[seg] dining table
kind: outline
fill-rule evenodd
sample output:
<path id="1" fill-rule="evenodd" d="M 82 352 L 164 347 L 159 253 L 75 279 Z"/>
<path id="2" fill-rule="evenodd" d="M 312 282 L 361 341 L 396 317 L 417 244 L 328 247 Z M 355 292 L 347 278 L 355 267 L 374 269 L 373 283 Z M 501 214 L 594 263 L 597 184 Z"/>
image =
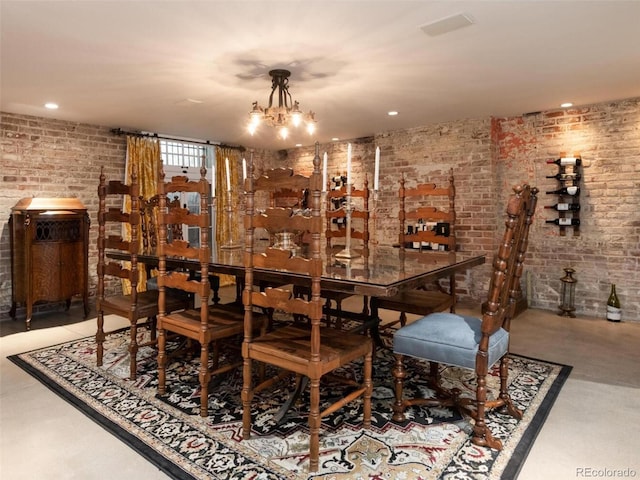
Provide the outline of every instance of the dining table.
<path id="1" fill-rule="evenodd" d="M 366 252 L 354 248 L 349 259 L 336 255 L 344 249 L 340 246 L 330 249 L 322 249 L 323 269 L 321 280 L 321 290 L 325 290 L 372 297 L 383 297 L 396 295 L 403 290 L 411 290 L 440 278 L 463 272 L 485 263 L 485 256 L 465 252 L 427 251 L 407 250 L 392 246 L 376 245 L 369 247 Z M 236 248 L 225 248 L 218 245 L 211 249 L 209 265 L 209 274 L 224 274 L 236 277 L 237 293 L 236 301 L 240 301 L 241 295 L 240 287 L 244 282 L 244 248 L 240 246 Z M 253 269 L 255 283 L 308 286 L 310 278 L 306 275 L 282 270 L 257 268 Z M 197 271 L 200 267 L 197 261 L 171 257 L 167 257 L 166 262 L 168 270 L 177 268 Z M 152 268 L 158 265 L 158 255 L 152 252 L 138 254 L 138 261 Z M 298 247 L 291 249 L 292 255 L 305 255 L 305 249 Z M 106 253 L 109 258 L 125 260 L 116 253 Z"/>

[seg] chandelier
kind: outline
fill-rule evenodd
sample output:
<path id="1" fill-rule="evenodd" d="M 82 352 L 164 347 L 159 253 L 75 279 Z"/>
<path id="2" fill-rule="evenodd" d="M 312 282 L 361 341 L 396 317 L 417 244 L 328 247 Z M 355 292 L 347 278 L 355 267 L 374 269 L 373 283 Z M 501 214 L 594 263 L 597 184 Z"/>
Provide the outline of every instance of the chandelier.
<path id="1" fill-rule="evenodd" d="M 252 136 L 257 130 L 260 124 L 278 128 L 278 135 L 283 139 L 287 138 L 291 127 L 297 128 L 304 123 L 308 133 L 312 135 L 315 131 L 315 125 L 316 121 L 313 112 L 304 113 L 300 110 L 299 101 L 293 101 L 289 92 L 288 81 L 291 72 L 283 69 L 275 69 L 268 72 L 272 79 L 272 89 L 269 99 L 268 107 L 264 108 L 259 105 L 257 101 L 252 103 L 252 109 L 249 114 L 250 118 L 248 129 Z M 274 95 L 277 89 L 278 104 L 274 107 Z"/>

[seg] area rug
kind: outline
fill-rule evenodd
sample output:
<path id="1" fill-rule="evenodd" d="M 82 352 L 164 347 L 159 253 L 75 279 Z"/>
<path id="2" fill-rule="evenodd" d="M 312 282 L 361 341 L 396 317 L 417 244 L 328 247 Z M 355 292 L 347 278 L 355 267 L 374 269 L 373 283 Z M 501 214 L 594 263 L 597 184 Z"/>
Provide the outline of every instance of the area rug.
<path id="1" fill-rule="evenodd" d="M 199 417 L 198 355 L 175 355 L 168 366 L 167 381 L 171 393 L 162 398 L 156 396 L 157 378 L 155 352 L 151 347 L 139 351 L 139 373 L 136 381 L 126 380 L 129 371 L 125 333 L 107 337 L 104 367 L 95 367 L 95 340 L 90 337 L 12 356 L 11 360 L 131 447 L 171 477 L 177 479 L 236 479 L 240 480 L 297 479 L 345 480 L 350 479 L 398 480 L 455 479 L 515 479 L 569 372 L 571 367 L 514 355 L 510 365 L 510 392 L 515 404 L 525 413 L 520 421 L 498 412 L 488 413 L 488 424 L 496 437 L 502 440 L 504 447 L 500 452 L 476 446 L 470 442 L 471 420 L 447 408 L 414 407 L 407 410 L 407 421 L 399 425 L 391 420 L 393 399 L 392 354 L 387 348 L 377 351 L 374 367 L 373 417 L 371 429 L 363 430 L 361 403 L 353 403 L 324 418 L 322 423 L 320 469 L 312 474 L 308 470 L 308 433 L 305 407 L 308 399 L 305 392 L 280 424 L 275 424 L 273 416 L 289 393 L 291 386 L 288 382 L 258 395 L 253 402 L 254 413 L 252 439 L 242 441 L 241 426 L 242 407 L 240 397 L 242 378 L 239 369 L 219 378 L 209 392 L 208 418 Z M 425 365 L 418 361 L 409 361 L 407 367 L 407 393 L 429 395 L 429 388 L 422 381 Z M 442 374 L 447 384 L 472 394 L 474 389 L 472 372 L 447 367 Z M 327 383 L 322 385 L 321 399 L 328 402 L 345 394 L 343 387 Z M 494 369 L 487 382 L 492 394 L 498 389 L 498 376 Z M 361 369 L 356 364 L 341 373 L 358 376 Z M 223 352 L 228 358 L 238 354 L 234 349 Z"/>

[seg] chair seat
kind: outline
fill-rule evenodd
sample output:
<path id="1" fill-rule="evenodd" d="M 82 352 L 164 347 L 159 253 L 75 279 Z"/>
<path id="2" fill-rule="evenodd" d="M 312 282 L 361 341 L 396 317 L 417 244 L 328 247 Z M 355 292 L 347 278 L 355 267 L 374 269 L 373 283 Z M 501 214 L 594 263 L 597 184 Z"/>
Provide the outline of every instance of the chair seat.
<path id="1" fill-rule="evenodd" d="M 417 315 L 428 315 L 434 312 L 438 312 L 448 310 L 453 306 L 455 300 L 453 296 L 438 291 L 412 290 L 411 291 L 403 292 L 391 297 L 376 297 L 374 300 L 378 308 L 400 311 Z"/>
<path id="2" fill-rule="evenodd" d="M 116 313 L 124 317 L 129 317 L 131 313 L 131 295 L 115 295 L 107 297 L 100 301 L 98 308 L 106 313 Z M 144 318 L 156 316 L 158 313 L 158 290 L 149 290 L 137 293 L 137 318 Z M 167 294 L 166 310 L 169 311 L 181 310 L 187 307 L 189 303 L 188 297 L 179 294 L 173 295 Z"/>
<path id="3" fill-rule="evenodd" d="M 304 326 L 290 325 L 266 334 L 257 338 L 248 346 L 251 358 L 269 363 L 297 373 L 308 374 L 311 361 L 311 329 Z M 372 343 L 370 338 L 359 334 L 354 334 L 330 328 L 321 328 L 320 359 L 321 375 L 334 370 L 344 364 L 363 356 L 372 350 Z"/>
<path id="4" fill-rule="evenodd" d="M 393 349 L 396 354 L 406 355 L 440 363 L 444 363 L 474 370 L 476 363 L 476 356 L 481 335 L 481 319 L 474 317 L 448 313 L 435 313 L 424 317 L 398 330 L 394 336 Z M 492 365 L 508 352 L 509 333 L 501 328 L 490 337 L 488 355 L 488 366 Z"/>
<path id="5" fill-rule="evenodd" d="M 209 309 L 208 322 L 208 330 L 203 331 L 200 319 L 200 309 L 192 309 L 180 311 L 169 314 L 160 320 L 158 328 L 165 328 L 170 327 L 169 330 L 189 338 L 195 339 L 202 342 L 208 342 L 219 339 L 242 334 L 244 331 L 244 313 L 239 310 L 229 309 L 219 309 L 215 307 Z M 262 315 L 254 314 L 254 325 L 256 329 L 260 329 L 267 318 Z"/>

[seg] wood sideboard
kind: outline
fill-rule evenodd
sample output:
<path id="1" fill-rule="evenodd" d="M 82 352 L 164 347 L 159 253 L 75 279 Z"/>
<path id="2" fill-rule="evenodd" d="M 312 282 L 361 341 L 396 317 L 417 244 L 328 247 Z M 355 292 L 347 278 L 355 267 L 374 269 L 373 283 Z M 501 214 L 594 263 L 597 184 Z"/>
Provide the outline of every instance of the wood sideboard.
<path id="1" fill-rule="evenodd" d="M 15 320 L 17 306 L 23 303 L 26 307 L 26 329 L 30 329 L 33 307 L 36 302 L 56 302 L 65 301 L 68 310 L 73 296 L 82 296 L 85 318 L 89 314 L 88 295 L 88 243 L 90 222 L 86 207 L 77 198 L 23 198 L 12 209 L 9 221 L 11 247 L 12 301 L 10 316 Z"/>

